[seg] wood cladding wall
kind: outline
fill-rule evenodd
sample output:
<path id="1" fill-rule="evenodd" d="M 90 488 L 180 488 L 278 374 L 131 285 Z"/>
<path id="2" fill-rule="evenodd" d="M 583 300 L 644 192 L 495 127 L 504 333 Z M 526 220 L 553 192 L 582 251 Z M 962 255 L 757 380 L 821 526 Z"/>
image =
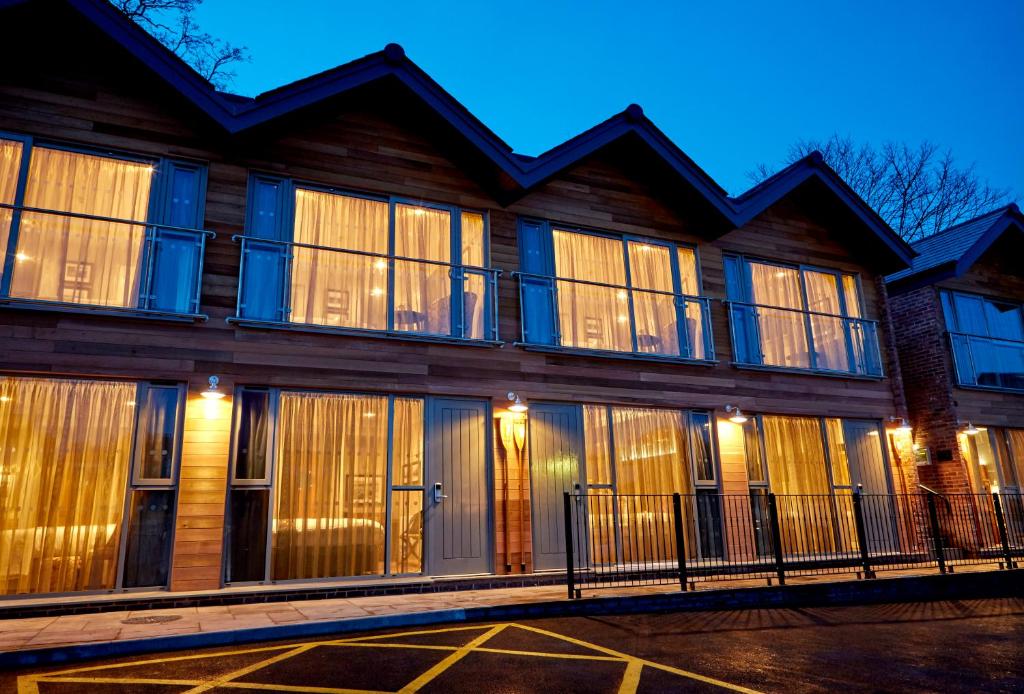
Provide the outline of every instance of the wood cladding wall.
<path id="1" fill-rule="evenodd" d="M 0 308 L 0 371 L 170 380 L 190 383 L 190 403 L 210 374 L 219 374 L 227 385 L 260 385 L 495 398 L 496 406 L 512 388 L 528 399 L 720 409 L 728 402 L 753 412 L 880 418 L 896 413 L 897 389 L 892 377 L 877 381 L 742 370 L 732 367 L 726 311 L 720 301 L 711 303 L 717 365 L 698 366 L 531 352 L 511 345 L 520 335 L 517 286 L 508 273 L 518 268 L 517 215 L 542 217 L 567 224 L 666 239 L 697 245 L 705 295 L 725 299 L 723 252 L 740 252 L 781 261 L 825 266 L 861 274 L 867 318 L 880 318 L 883 309 L 876 274 L 834 230 L 794 201 L 781 203 L 744 227 L 710 240 L 685 208 L 683 195 L 666 194 L 651 177 L 644 155 L 614 145 L 508 206 L 502 207 L 477 172 L 480 166 L 412 98 L 387 84 L 363 89 L 273 126 L 232 139 L 217 131 L 123 52 L 89 29 L 57 16 L 37 31 L 30 28 L 0 46 L 0 130 L 102 149 L 199 160 L 209 165 L 204 226 L 218 234 L 207 249 L 200 307 L 210 320 L 191 324 Z M 244 232 L 247 180 L 251 171 L 275 172 L 342 189 L 401 196 L 486 210 L 490 221 L 490 263 L 504 271 L 499 287 L 500 347 L 459 346 L 235 327 L 224 320 L 234 314 L 240 252 L 230 236 Z M 221 526 L 231 420 L 199 417 L 189 405 L 172 582 L 175 588 L 211 587 L 219 581 Z M 529 531 L 501 527 L 511 545 L 498 544 L 498 565 L 529 562 Z M 528 523 L 528 504 L 511 495 L 508 523 Z M 895 370 L 883 323 L 881 338 L 889 375 Z M 44 41 L 48 51 L 30 50 Z"/>

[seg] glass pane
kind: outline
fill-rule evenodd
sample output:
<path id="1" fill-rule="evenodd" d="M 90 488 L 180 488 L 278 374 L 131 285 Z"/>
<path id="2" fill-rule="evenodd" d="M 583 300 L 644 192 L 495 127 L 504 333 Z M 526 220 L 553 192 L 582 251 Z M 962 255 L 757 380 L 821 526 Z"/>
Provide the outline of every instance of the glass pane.
<path id="1" fill-rule="evenodd" d="M 1020 341 L 1024 340 L 1024 326 L 1022 322 L 1021 310 L 1020 305 L 991 300 L 985 300 L 985 312 L 990 336 L 1000 338 Z"/>
<path id="2" fill-rule="evenodd" d="M 721 498 L 716 491 L 698 490 L 695 497 L 697 527 L 699 531 L 699 546 L 702 558 L 722 558 L 724 554 L 724 548 L 722 540 L 722 529 Z"/>
<path id="3" fill-rule="evenodd" d="M 998 473 L 996 469 L 997 462 L 995 452 L 992 447 L 989 431 L 985 428 L 979 427 L 979 432 L 974 435 L 960 434 L 961 447 L 969 466 L 976 491 L 980 493 L 990 493 L 999 489 Z"/>
<path id="4" fill-rule="evenodd" d="M 589 557 L 592 564 L 599 565 L 614 563 L 617 559 L 616 543 L 617 533 L 617 512 L 613 490 L 609 489 L 597 489 L 589 492 L 587 499 L 587 511 L 589 530 Z"/>
<path id="5" fill-rule="evenodd" d="M 424 440 L 424 403 L 422 399 L 396 398 L 394 402 L 392 486 L 418 486 L 423 484 Z"/>
<path id="6" fill-rule="evenodd" d="M 484 274 L 466 273 L 463 283 L 463 337 L 473 339 L 484 339 L 487 302 L 486 280 Z"/>
<path id="7" fill-rule="evenodd" d="M 744 443 L 744 448 L 749 482 L 765 482 L 766 480 L 763 460 L 761 454 L 760 443 L 756 420 L 751 418 L 743 425 Z"/>
<path id="8" fill-rule="evenodd" d="M 710 416 L 705 413 L 694 413 L 691 415 L 692 425 L 691 434 L 696 482 L 714 482 L 716 478 L 712 447 L 710 423 Z"/>
<path id="9" fill-rule="evenodd" d="M 829 487 L 819 422 L 818 418 L 802 417 L 763 416 L 765 449 L 772 490 L 778 494 L 828 494 Z"/>
<path id="10" fill-rule="evenodd" d="M 423 569 L 422 555 L 423 547 L 423 498 L 424 494 L 423 490 L 409 491 L 394 490 L 392 494 L 391 537 L 391 573 L 398 574 L 421 573 Z"/>
<path id="11" fill-rule="evenodd" d="M 689 342 L 689 357 L 695 359 L 708 359 L 706 344 L 704 305 L 697 301 L 686 301 L 685 316 L 687 332 L 687 338 Z"/>
<path id="12" fill-rule="evenodd" d="M 382 258 L 338 251 L 295 247 L 293 253 L 290 290 L 291 310 L 289 320 L 293 322 L 377 330 L 386 329 L 388 262 Z M 295 192 L 295 216 L 293 240 L 297 243 L 386 255 L 388 251 L 388 203 L 380 201 L 297 188 Z"/>
<path id="13" fill-rule="evenodd" d="M 753 303 L 768 306 L 801 310 L 804 308 L 801 287 L 799 271 L 795 268 L 752 262 L 750 262 Z"/>
<path id="14" fill-rule="evenodd" d="M 843 275 L 842 279 L 846 311 L 846 316 L 857 317 L 862 317 L 861 304 L 857 278 L 853 275 Z"/>
<path id="15" fill-rule="evenodd" d="M 583 409 L 584 425 L 584 446 L 586 454 L 587 485 L 612 485 L 614 480 L 612 475 L 607 408 L 605 406 L 585 405 Z"/>
<path id="16" fill-rule="evenodd" d="M 22 142 L 0 139 L 0 203 L 13 205 L 15 201 L 15 196 L 23 151 Z M 0 208 L 0 254 L 6 257 L 12 211 Z"/>
<path id="17" fill-rule="evenodd" d="M 1024 429 L 1007 429 L 1007 436 L 1009 443 L 1010 455 L 1013 462 L 1019 493 L 1024 485 Z"/>
<path id="18" fill-rule="evenodd" d="M 461 228 L 462 264 L 469 266 L 480 267 L 485 267 L 485 254 L 484 221 L 482 214 L 469 212 L 461 212 Z"/>
<path id="19" fill-rule="evenodd" d="M 228 544 L 229 551 L 226 578 L 227 582 L 259 581 L 266 579 L 266 551 L 268 512 L 270 489 L 257 489 L 237 488 L 230 491 L 230 533 Z"/>
<path id="20" fill-rule="evenodd" d="M 614 454 L 617 491 L 621 494 L 650 494 L 693 493 L 686 446 L 684 413 L 674 410 L 631 408 L 612 408 L 612 422 L 614 437 Z M 590 458 L 590 453 L 588 448 L 588 463 Z"/>
<path id="21" fill-rule="evenodd" d="M 174 512 L 175 492 L 171 490 L 139 490 L 133 492 L 126 544 L 123 585 L 127 588 L 140 587 L 161 587 L 166 585 L 169 572 Z"/>
<path id="22" fill-rule="evenodd" d="M 686 295 L 695 296 L 699 295 L 699 277 L 696 262 L 696 254 L 694 249 L 685 247 L 678 247 L 677 252 L 680 280 L 680 285 L 681 293 Z"/>
<path id="23" fill-rule="evenodd" d="M 384 569 L 384 543 L 386 516 L 387 426 L 387 397 L 310 393 L 281 393 L 278 436 L 278 467 L 275 488 L 272 552 L 272 577 L 277 580 L 382 574 Z"/>
<path id="24" fill-rule="evenodd" d="M 988 332 L 985 319 L 983 301 L 980 297 L 960 294 L 954 294 L 954 302 L 960 331 L 974 335 L 987 336 Z"/>
<path id="25" fill-rule="evenodd" d="M 394 326 L 396 330 L 451 335 L 451 297 L 452 285 L 449 266 L 420 263 L 411 261 L 396 261 L 394 285 Z M 451 259 L 451 216 L 449 211 L 401 204 L 395 205 L 395 254 L 399 256 L 448 263 Z"/>
<path id="26" fill-rule="evenodd" d="M 244 389 L 239 393 L 239 413 L 238 446 L 235 458 L 235 478 L 241 480 L 267 480 L 268 442 L 268 431 L 270 424 L 270 395 L 268 391 Z"/>
<path id="27" fill-rule="evenodd" d="M 631 240 L 628 244 L 631 286 L 635 289 L 655 290 L 662 293 L 639 291 L 632 292 L 637 348 L 639 352 L 672 355 L 679 355 L 677 315 L 673 284 L 670 248 Z"/>
<path id="28" fill-rule="evenodd" d="M 799 312 L 770 308 L 757 308 L 758 326 L 760 337 L 760 347 L 763 357 L 763 364 L 767 365 L 800 368 L 810 368 L 805 315 Z"/>
<path id="29" fill-rule="evenodd" d="M 81 219 L 43 213 L 24 213 L 20 221 L 15 269 L 12 278 L 11 295 L 21 298 L 120 307 L 136 307 L 140 282 L 142 251 L 146 233 L 144 224 L 130 224 Z M 85 214 L 143 222 L 147 217 L 154 166 L 149 164 L 37 147 L 31 153 L 24 204 L 28 207 Z"/>
<path id="30" fill-rule="evenodd" d="M 137 453 L 137 478 L 145 480 L 170 480 L 172 476 L 176 442 L 176 419 L 178 408 L 179 390 L 175 387 L 150 386 L 145 389 L 139 413 Z"/>
<path id="31" fill-rule="evenodd" d="M 833 484 L 837 486 L 850 486 L 851 482 L 849 468 L 849 464 L 842 422 L 836 418 L 827 418 L 825 422 L 832 470 Z"/>
<path id="32" fill-rule="evenodd" d="M 0 430 L 3 442 L 0 458 L 0 594 L 68 592 L 114 588 L 133 433 L 136 384 L 116 382 L 0 377 Z"/>
<path id="33" fill-rule="evenodd" d="M 1016 489 L 1018 486 L 1018 482 L 1006 430 L 1002 429 L 994 429 L 993 434 L 996 444 L 996 456 L 999 466 L 999 471 L 1001 482 L 1000 488 L 1004 488 L 1008 487 Z"/>
<path id="34" fill-rule="evenodd" d="M 147 308 L 182 313 L 195 313 L 198 309 L 196 292 L 199 269 L 201 260 L 200 255 L 201 248 L 199 238 L 194 234 L 164 230 L 156 230 L 154 237 L 153 260 L 154 273 L 151 283 L 152 300 Z"/>
<path id="35" fill-rule="evenodd" d="M 561 280 L 557 284 L 559 322 L 562 346 L 604 350 L 632 351 L 632 340 L 629 310 L 629 292 L 623 288 L 625 284 L 625 269 L 622 241 L 593 235 L 553 230 L 556 275 L 563 278 L 596 282 L 613 286 L 598 286 Z"/>
<path id="36" fill-rule="evenodd" d="M 836 275 L 813 271 L 805 271 L 805 276 L 808 310 L 817 314 L 829 314 L 829 316 L 815 315 L 810 316 L 815 356 L 815 364 L 816 368 L 845 371 L 849 371 L 849 359 L 846 336 L 846 324 L 842 319 L 829 317 L 841 315 L 840 299 Z"/>
<path id="37" fill-rule="evenodd" d="M 1024 344 L 991 341 L 985 338 L 966 338 L 970 343 L 970 354 L 973 358 L 973 368 L 978 384 L 997 387 L 1012 388 L 1024 388 Z"/>

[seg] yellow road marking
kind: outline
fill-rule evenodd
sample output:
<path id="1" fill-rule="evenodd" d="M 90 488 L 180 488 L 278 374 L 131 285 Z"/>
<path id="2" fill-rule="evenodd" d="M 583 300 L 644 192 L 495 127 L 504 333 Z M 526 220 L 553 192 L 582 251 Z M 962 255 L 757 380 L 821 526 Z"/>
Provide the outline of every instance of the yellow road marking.
<path id="1" fill-rule="evenodd" d="M 476 626 L 467 626 L 451 627 L 431 630 L 431 629 L 408 632 L 384 634 L 358 637 L 346 639 L 342 639 L 325 642 L 325 644 L 355 643 L 373 640 L 381 640 L 391 638 L 401 638 L 413 636 L 474 630 L 481 631 L 488 628 L 487 626 L 474 625 Z"/>
<path id="2" fill-rule="evenodd" d="M 239 682 L 227 682 L 218 687 L 261 691 L 266 690 L 277 692 L 285 691 L 306 694 L 391 694 L 383 691 L 340 688 L 272 684 Z"/>
<path id="3" fill-rule="evenodd" d="M 106 677 L 71 677 L 55 676 L 49 677 L 46 676 L 38 678 L 37 682 L 52 683 L 78 683 L 101 684 L 121 684 L 125 683 L 125 679 Z M 198 684 L 202 681 L 194 680 L 162 679 L 139 678 L 129 681 L 133 684 L 174 685 L 185 686 Z"/>
<path id="4" fill-rule="evenodd" d="M 622 662 L 622 658 L 608 656 L 594 655 L 566 654 L 538 652 L 482 647 L 474 648 L 474 652 L 480 652 L 531 657 L 539 657 L 557 659 L 592 660 L 599 661 Z M 517 626 L 513 624 L 509 626 Z"/>
<path id="5" fill-rule="evenodd" d="M 631 659 L 627 666 L 619 690 L 619 694 L 635 694 L 638 687 L 642 671 L 644 665 L 643 661 L 636 659 Z"/>
<path id="6" fill-rule="evenodd" d="M 428 683 L 444 672 L 467 655 L 474 649 L 505 629 L 510 624 L 500 624 L 491 628 L 483 634 L 472 640 L 436 664 L 400 690 L 398 694 L 410 694 L 418 691 Z"/>
<path id="7" fill-rule="evenodd" d="M 237 670 L 228 673 L 216 679 L 195 687 L 182 694 L 199 694 L 225 684 L 237 678 L 251 673 L 268 666 L 303 653 L 317 646 L 317 643 L 300 645 L 299 646 L 273 657 L 266 659 Z"/>
<path id="8" fill-rule="evenodd" d="M 376 643 L 356 642 L 352 643 L 342 642 L 326 643 L 320 645 L 332 647 L 369 648 L 389 648 L 412 649 L 453 651 L 458 650 L 458 646 L 449 646 L 422 644 L 382 643 Z"/>

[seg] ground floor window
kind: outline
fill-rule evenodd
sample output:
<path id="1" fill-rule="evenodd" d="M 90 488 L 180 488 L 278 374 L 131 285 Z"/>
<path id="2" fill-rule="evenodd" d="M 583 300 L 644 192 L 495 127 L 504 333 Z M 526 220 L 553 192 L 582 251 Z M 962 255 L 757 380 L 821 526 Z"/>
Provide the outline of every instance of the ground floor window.
<path id="1" fill-rule="evenodd" d="M 1010 494 L 1021 493 L 1024 482 L 1024 429 L 1017 429 L 979 426 L 974 434 L 960 434 L 960 445 L 967 462 L 974 489 L 979 493 L 1003 492 Z"/>
<path id="2" fill-rule="evenodd" d="M 0 377 L 0 594 L 57 593 L 166 585 L 168 579 L 176 495 L 176 472 L 184 389 L 177 385 L 91 380 Z"/>

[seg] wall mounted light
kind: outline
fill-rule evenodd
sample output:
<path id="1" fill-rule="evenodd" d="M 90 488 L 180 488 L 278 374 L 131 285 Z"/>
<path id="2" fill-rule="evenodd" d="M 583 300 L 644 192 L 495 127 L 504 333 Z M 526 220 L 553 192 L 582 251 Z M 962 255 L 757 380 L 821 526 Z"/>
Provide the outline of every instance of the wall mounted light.
<path id="1" fill-rule="evenodd" d="M 981 430 L 976 427 L 969 421 L 964 431 L 968 435 L 973 436 L 978 434 Z"/>
<path id="2" fill-rule="evenodd" d="M 209 377 L 208 382 L 209 384 L 208 389 L 201 393 L 202 397 L 211 400 L 218 400 L 224 398 L 225 394 L 219 390 L 218 386 L 219 382 L 219 377 L 215 375 Z"/>
<path id="3" fill-rule="evenodd" d="M 907 434 L 912 432 L 912 428 L 904 417 L 889 416 L 888 421 L 891 423 L 896 423 L 895 432 Z"/>
<path id="4" fill-rule="evenodd" d="M 507 398 L 512 404 L 508 406 L 508 410 L 515 413 L 523 413 L 527 411 L 528 407 L 521 399 L 517 393 L 510 391 L 507 394 Z"/>
<path id="5" fill-rule="evenodd" d="M 726 405 L 724 410 L 728 413 L 732 413 L 729 419 L 732 422 L 738 424 L 743 424 L 747 422 L 748 418 L 739 407 L 731 405 Z"/>

